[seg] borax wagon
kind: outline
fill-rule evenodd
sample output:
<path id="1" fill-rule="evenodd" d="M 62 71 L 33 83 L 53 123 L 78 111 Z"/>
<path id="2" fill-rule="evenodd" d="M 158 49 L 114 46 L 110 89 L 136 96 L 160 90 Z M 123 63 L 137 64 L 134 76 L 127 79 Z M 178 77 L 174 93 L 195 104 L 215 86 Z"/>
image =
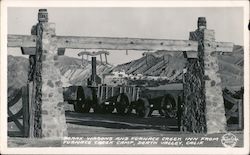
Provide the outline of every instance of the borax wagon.
<path id="1" fill-rule="evenodd" d="M 64 88 L 64 100 L 73 105 L 76 112 L 85 113 L 89 112 L 92 107 L 95 113 L 111 113 L 115 111 L 119 114 L 123 115 L 129 114 L 134 110 L 137 115 L 141 117 L 147 117 L 151 115 L 154 110 L 158 110 L 161 115 L 172 118 L 177 116 L 178 105 L 177 103 L 180 103 L 182 95 L 182 84 L 177 84 L 169 85 L 154 87 L 142 87 L 134 85 L 124 85 L 126 84 L 116 86 L 104 84 L 101 83 L 101 79 L 96 73 L 96 57 L 92 56 L 92 74 L 88 79 L 87 86 L 72 86 Z"/>

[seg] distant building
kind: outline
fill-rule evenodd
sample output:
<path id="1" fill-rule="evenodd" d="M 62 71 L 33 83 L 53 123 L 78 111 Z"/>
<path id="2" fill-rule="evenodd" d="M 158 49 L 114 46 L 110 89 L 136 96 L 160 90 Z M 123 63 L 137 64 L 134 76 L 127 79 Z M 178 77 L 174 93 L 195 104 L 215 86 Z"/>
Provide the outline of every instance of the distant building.
<path id="1" fill-rule="evenodd" d="M 127 83 L 128 76 L 129 77 L 130 76 L 123 71 L 116 71 L 114 72 L 103 74 L 103 83 L 109 85 L 126 85 Z"/>

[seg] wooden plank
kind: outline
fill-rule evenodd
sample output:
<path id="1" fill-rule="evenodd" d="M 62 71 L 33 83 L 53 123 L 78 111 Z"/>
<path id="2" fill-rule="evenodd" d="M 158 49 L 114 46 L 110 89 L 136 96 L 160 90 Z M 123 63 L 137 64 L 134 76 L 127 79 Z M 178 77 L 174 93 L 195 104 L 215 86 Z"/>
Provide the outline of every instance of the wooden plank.
<path id="1" fill-rule="evenodd" d="M 108 90 L 109 92 L 109 87 L 108 86 L 104 87 L 106 88 L 105 91 L 106 95 L 105 93 L 105 99 L 108 99 L 108 92 L 109 94 Z"/>
<path id="2" fill-rule="evenodd" d="M 101 101 L 103 98 L 103 86 L 101 86 L 101 90 L 100 97 Z"/>
<path id="3" fill-rule="evenodd" d="M 8 131 L 8 136 L 13 137 L 23 137 L 23 133 L 19 131 Z"/>
<path id="4" fill-rule="evenodd" d="M 119 50 L 153 50 L 180 51 L 197 51 L 198 47 L 198 43 L 196 41 L 182 40 L 177 40 L 157 39 L 153 39 L 131 38 L 122 38 L 100 37 L 91 37 L 69 36 L 56 36 L 58 48 L 84 49 L 96 49 Z M 32 35 L 10 35 L 9 33 L 8 38 L 8 47 L 35 47 L 36 45 L 36 36 Z"/>
<path id="5" fill-rule="evenodd" d="M 21 47 L 21 51 L 23 55 L 35 55 L 36 53 L 36 48 L 34 47 Z M 65 51 L 65 48 L 60 48 L 56 49 L 59 51 L 57 53 L 60 57 L 60 55 L 64 55 Z"/>
<path id="6" fill-rule="evenodd" d="M 35 55 L 36 51 L 36 48 L 34 47 L 21 47 L 21 51 L 23 55 Z"/>
<path id="7" fill-rule="evenodd" d="M 239 125 L 239 129 L 243 129 L 243 107 L 242 109 L 243 102 L 241 102 L 243 101 L 239 102 L 238 107 L 238 117 Z"/>
<path id="8" fill-rule="evenodd" d="M 23 123 L 24 133 L 24 137 L 29 137 L 29 96 L 28 92 L 29 94 L 28 89 L 30 89 L 26 86 L 25 85 L 22 89 L 22 97 L 23 113 Z"/>
<path id="9" fill-rule="evenodd" d="M 24 131 L 23 130 L 23 126 L 16 117 L 13 117 L 13 121 L 19 130 L 23 133 Z M 13 116 L 14 115 L 10 110 L 8 107 L 8 114 L 9 116 Z"/>
<path id="10" fill-rule="evenodd" d="M 34 35 L 8 35 L 8 41 L 7 46 L 10 47 L 35 47 L 36 45 L 36 36 Z"/>
<path id="11" fill-rule="evenodd" d="M 101 85 L 98 85 L 97 90 L 97 97 L 100 97 L 101 95 L 100 89 Z"/>
<path id="12" fill-rule="evenodd" d="M 8 122 L 16 121 L 14 120 L 22 117 L 20 116 L 23 116 L 23 108 L 21 108 L 16 114 L 10 115 L 8 117 Z"/>
<path id="13" fill-rule="evenodd" d="M 216 51 L 221 52 L 233 52 L 233 50 L 234 44 L 230 42 L 216 42 Z"/>
<path id="14" fill-rule="evenodd" d="M 29 94 L 29 115 L 30 113 L 29 121 L 30 125 L 29 123 L 29 136 L 30 138 L 34 138 L 34 101 L 35 91 L 34 84 L 35 83 L 31 82 L 29 84 L 28 82 Z"/>
<path id="15" fill-rule="evenodd" d="M 8 107 L 11 107 L 17 103 L 20 99 L 22 95 L 22 91 L 20 90 L 18 90 L 18 92 L 16 96 L 12 99 L 8 100 Z"/>
<path id="16" fill-rule="evenodd" d="M 224 99 L 228 101 L 229 102 L 230 102 L 234 104 L 237 104 L 242 100 L 233 98 L 232 97 L 226 94 L 223 94 Z"/>
<path id="17" fill-rule="evenodd" d="M 238 115 L 238 112 L 234 112 L 230 111 L 226 113 L 228 119 L 227 120 L 231 118 L 232 117 L 238 117 L 239 113 Z"/>
<path id="18" fill-rule="evenodd" d="M 64 48 L 81 49 L 87 48 L 88 49 L 97 49 L 118 50 L 158 50 L 179 51 L 197 51 L 198 47 L 198 43 L 194 41 L 182 40 L 176 40 L 156 39 L 152 39 L 130 38 L 125 38 L 93 37 L 87 37 L 65 36 L 57 36 L 58 42 L 58 47 Z"/>
<path id="19" fill-rule="evenodd" d="M 148 90 L 175 90 L 179 91 L 183 90 L 183 83 L 170 83 L 168 84 L 162 85 L 155 87 L 147 87 Z"/>
<path id="20" fill-rule="evenodd" d="M 227 126 L 227 130 L 231 130 L 230 131 L 234 130 L 238 130 L 239 128 L 238 124 L 230 124 Z"/>
<path id="21" fill-rule="evenodd" d="M 111 86 L 111 95 L 113 98 L 114 94 L 114 88 L 115 87 Z"/>

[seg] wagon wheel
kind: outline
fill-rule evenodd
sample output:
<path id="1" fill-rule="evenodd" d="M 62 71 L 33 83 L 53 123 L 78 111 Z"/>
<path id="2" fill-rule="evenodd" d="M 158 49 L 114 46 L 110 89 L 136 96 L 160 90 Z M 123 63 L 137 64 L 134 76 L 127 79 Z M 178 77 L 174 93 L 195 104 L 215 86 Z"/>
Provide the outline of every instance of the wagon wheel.
<path id="1" fill-rule="evenodd" d="M 148 117 L 150 110 L 150 105 L 147 99 L 146 98 L 142 98 L 138 100 L 136 107 L 136 114 L 141 117 L 145 117 L 144 118 Z"/>
<path id="2" fill-rule="evenodd" d="M 120 94 L 122 95 L 118 96 L 117 101 L 115 104 L 115 108 L 116 108 L 118 114 L 126 114 L 128 112 L 129 108 L 129 102 L 128 97 L 124 94 Z"/>
<path id="3" fill-rule="evenodd" d="M 77 98 L 75 102 L 74 100 L 74 109 L 77 113 L 78 112 L 84 113 L 89 112 L 90 108 L 91 108 L 90 104 L 91 103 L 86 100 L 85 99 L 84 91 L 82 87 L 78 87 L 77 92 Z"/>
<path id="4" fill-rule="evenodd" d="M 98 114 L 103 113 L 104 113 L 103 105 L 102 105 L 99 97 L 98 99 L 94 91 L 92 93 L 93 98 L 92 102 L 93 102 L 92 106 L 94 113 L 100 113 Z"/>
<path id="5" fill-rule="evenodd" d="M 165 117 L 170 118 L 176 118 L 177 116 L 177 112 L 176 103 L 173 97 L 174 96 L 168 95 L 167 95 L 163 97 L 161 103 L 161 110 L 160 108 L 161 112 L 159 112 L 165 115 Z"/>
<path id="6" fill-rule="evenodd" d="M 113 112 L 115 108 L 113 104 L 111 105 L 103 106 L 103 111 L 106 113 L 112 113 Z"/>

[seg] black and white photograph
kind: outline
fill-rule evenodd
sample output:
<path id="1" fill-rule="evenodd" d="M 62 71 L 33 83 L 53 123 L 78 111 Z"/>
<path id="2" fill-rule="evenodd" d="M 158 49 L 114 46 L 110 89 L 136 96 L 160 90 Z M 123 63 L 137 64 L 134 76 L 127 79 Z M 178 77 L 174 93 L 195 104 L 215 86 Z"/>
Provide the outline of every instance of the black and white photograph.
<path id="1" fill-rule="evenodd" d="M 249 32 L 248 28 L 249 18 L 249 5 L 247 1 L 201 2 L 197 1 L 181 2 L 136 1 L 132 2 L 97 1 L 93 2 L 76 1 L 72 3 L 68 1 L 53 1 L 47 3 L 27 1 L 23 3 L 12 1 L 3 1 L 1 12 L 1 132 L 1 153 L 24 153 L 28 154 L 43 153 L 99 154 L 194 154 L 199 153 L 224 154 L 230 150 L 230 154 L 249 154 Z"/>

